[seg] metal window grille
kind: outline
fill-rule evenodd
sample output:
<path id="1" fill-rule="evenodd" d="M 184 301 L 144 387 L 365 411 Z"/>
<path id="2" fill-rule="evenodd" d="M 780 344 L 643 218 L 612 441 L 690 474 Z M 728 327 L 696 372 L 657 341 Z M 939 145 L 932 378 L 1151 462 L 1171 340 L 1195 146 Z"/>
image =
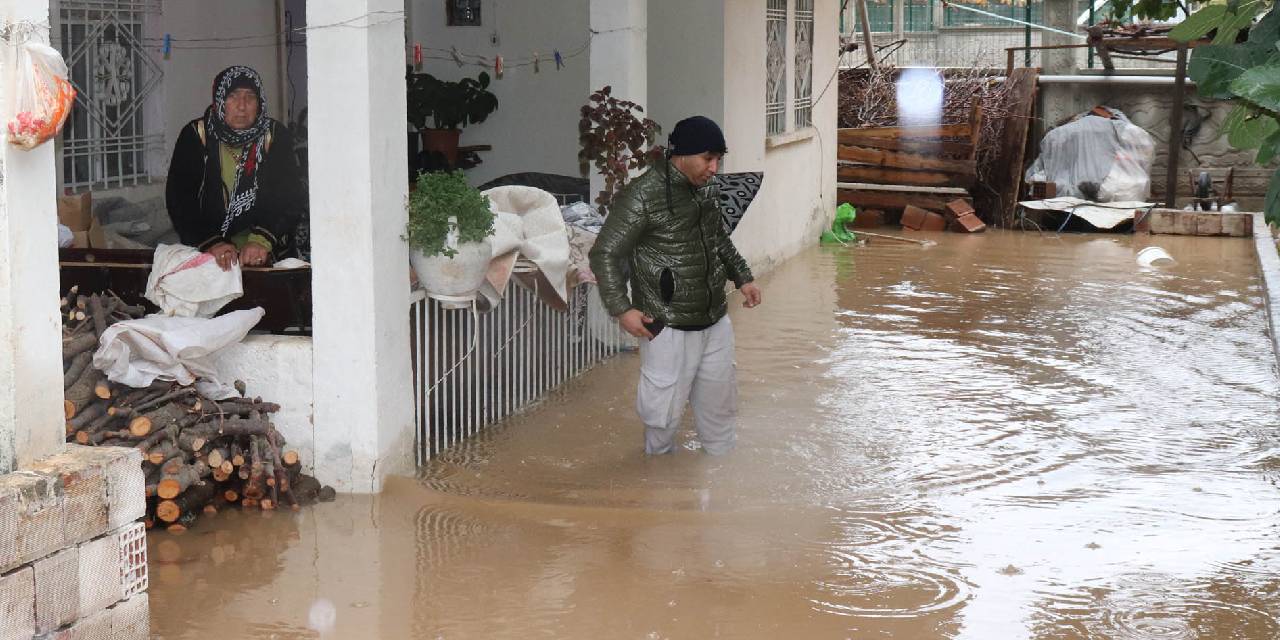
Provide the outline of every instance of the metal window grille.
<path id="1" fill-rule="evenodd" d="M 795 23 L 795 81 L 794 120 L 796 129 L 809 127 L 812 123 L 813 46 L 814 28 L 814 0 L 796 0 Z"/>
<path id="2" fill-rule="evenodd" d="M 513 277 L 500 304 L 490 312 L 474 314 L 467 310 L 445 309 L 438 302 L 420 294 L 410 309 L 416 426 L 416 458 L 420 465 L 493 424 L 527 407 L 552 390 L 619 351 L 627 338 L 613 318 L 587 312 L 594 285 L 583 284 L 571 290 L 568 311 L 558 311 L 540 301 L 535 291 L 518 284 Z"/>
<path id="3" fill-rule="evenodd" d="M 784 132 L 786 128 L 786 40 L 787 0 L 767 0 L 766 27 L 767 60 L 766 101 L 766 116 L 767 134 L 771 135 Z"/>
<path id="4" fill-rule="evenodd" d="M 161 5 L 155 0 L 62 0 L 59 4 L 59 27 L 61 51 L 67 63 L 71 81 L 78 93 L 76 103 L 63 132 L 63 185 L 72 189 L 129 186 L 148 181 L 150 177 L 146 161 L 146 154 L 164 146 L 163 133 L 149 133 L 144 124 L 144 108 L 148 98 L 159 86 L 163 76 L 162 70 L 150 57 L 144 44 L 144 22 L 147 15 L 159 13 Z"/>
<path id="5" fill-rule="evenodd" d="M 869 0 L 867 5 L 868 24 L 872 33 L 886 33 L 894 31 L 894 0 Z M 844 24 L 853 25 L 850 33 L 857 34 L 861 32 L 861 23 L 855 3 L 851 2 L 844 8 L 849 17 L 843 20 Z"/>
<path id="6" fill-rule="evenodd" d="M 1031 2 L 1028 21 L 1027 2 L 1023 1 L 1006 4 L 969 2 L 959 4 L 975 8 L 998 15 L 1042 25 L 1043 2 Z M 972 26 L 985 27 L 996 27 L 1024 29 L 1022 26 L 996 18 L 954 8 L 949 6 L 945 8 L 944 25 L 950 27 Z"/>
<path id="7" fill-rule="evenodd" d="M 907 0 L 904 6 L 904 32 L 928 32 L 934 30 L 934 0 Z"/>

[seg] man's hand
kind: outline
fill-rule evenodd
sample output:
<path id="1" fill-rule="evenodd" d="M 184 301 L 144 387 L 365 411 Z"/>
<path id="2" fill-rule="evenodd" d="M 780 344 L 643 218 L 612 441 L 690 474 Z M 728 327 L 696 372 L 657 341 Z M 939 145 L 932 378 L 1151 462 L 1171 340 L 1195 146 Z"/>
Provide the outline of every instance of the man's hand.
<path id="1" fill-rule="evenodd" d="M 617 316 L 619 323 L 626 332 L 635 337 L 653 340 L 653 336 L 644 325 L 645 322 L 652 323 L 653 319 L 637 309 L 633 308 Z"/>
<path id="2" fill-rule="evenodd" d="M 747 308 L 752 308 L 759 305 L 762 301 L 762 296 L 759 287 L 753 282 L 744 285 L 739 289 L 745 298 L 743 306 Z"/>
<path id="3" fill-rule="evenodd" d="M 246 266 L 262 266 L 268 263 L 269 257 L 269 251 L 261 245 L 255 242 L 246 242 L 240 253 L 240 262 Z"/>
<path id="4" fill-rule="evenodd" d="M 219 267 L 224 271 L 229 271 L 237 258 L 237 251 L 233 245 L 229 243 L 223 242 L 211 246 L 206 252 L 214 257 Z"/>

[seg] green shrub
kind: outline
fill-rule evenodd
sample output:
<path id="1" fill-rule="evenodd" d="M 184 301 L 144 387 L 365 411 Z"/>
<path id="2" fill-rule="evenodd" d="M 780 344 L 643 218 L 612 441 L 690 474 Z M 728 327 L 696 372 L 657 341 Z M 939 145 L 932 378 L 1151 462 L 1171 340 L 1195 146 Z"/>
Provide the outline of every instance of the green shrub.
<path id="1" fill-rule="evenodd" d="M 456 216 L 460 243 L 478 242 L 492 234 L 494 226 L 494 216 L 490 209 L 488 197 L 469 185 L 462 171 L 448 173 L 423 173 L 419 175 L 415 190 L 409 197 L 407 230 L 405 238 L 412 248 L 420 250 L 425 256 L 442 255 L 451 257 L 457 252 L 444 247 L 449 228 L 448 219 Z"/>

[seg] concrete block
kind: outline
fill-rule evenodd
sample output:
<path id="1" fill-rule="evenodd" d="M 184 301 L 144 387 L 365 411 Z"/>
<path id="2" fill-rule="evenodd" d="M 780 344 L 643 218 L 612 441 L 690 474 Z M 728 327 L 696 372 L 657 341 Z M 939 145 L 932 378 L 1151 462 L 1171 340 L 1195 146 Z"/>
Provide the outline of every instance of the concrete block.
<path id="1" fill-rule="evenodd" d="M 100 456 L 86 454 L 90 447 L 73 447 L 59 454 L 42 459 L 29 466 L 26 470 L 47 476 L 60 485 L 63 494 L 64 526 L 63 538 L 68 545 L 98 537 L 109 531 L 108 518 L 107 482 L 104 466 L 100 462 Z"/>
<path id="2" fill-rule="evenodd" d="M 1252 215 L 1247 213 L 1227 213 L 1222 215 L 1222 231 L 1224 235 L 1235 237 L 1252 237 L 1252 225 L 1253 227 Z"/>
<path id="3" fill-rule="evenodd" d="M 1134 224 L 1133 228 L 1135 233 L 1150 233 L 1151 229 L 1151 211 L 1144 209 L 1135 210 L 1134 217 Z"/>
<path id="4" fill-rule="evenodd" d="M 76 623 L 54 636 L 58 640 L 114 640 L 112 625 L 114 617 L 114 612 L 108 609 L 103 609 L 80 619 Z"/>
<path id="5" fill-rule="evenodd" d="M 0 547 L 0 573 L 50 554 L 69 545 L 64 540 L 65 526 L 61 484 L 56 478 L 26 471 L 19 471 L 0 476 L 0 533 L 8 533 L 2 540 L 13 541 Z"/>
<path id="6" fill-rule="evenodd" d="M 78 585 L 79 617 L 85 618 L 106 608 L 123 599 L 119 542 L 116 536 L 108 535 L 80 545 L 79 550 Z"/>
<path id="7" fill-rule="evenodd" d="M 149 628 L 149 598 L 145 592 L 120 603 L 113 607 L 112 630 L 114 640 L 146 640 L 150 637 Z"/>
<path id="8" fill-rule="evenodd" d="M 0 575 L 0 640 L 28 640 L 35 634 L 35 596 L 34 573 L 31 567 L 24 567 L 18 570 L 5 575 Z"/>
<path id="9" fill-rule="evenodd" d="M 144 523 L 135 522 L 124 527 L 114 534 L 120 554 L 120 574 L 122 597 L 127 599 L 146 591 L 149 585 L 148 558 L 146 531 Z"/>
<path id="10" fill-rule="evenodd" d="M 108 530 L 115 530 L 129 523 L 139 520 L 145 516 L 146 506 L 145 486 L 146 482 L 145 475 L 141 468 L 142 460 L 141 452 L 133 448 L 111 447 L 97 447 L 105 459 L 105 473 L 107 484 L 108 506 Z"/>
<path id="11" fill-rule="evenodd" d="M 72 547 L 36 561 L 33 565 L 35 580 L 35 609 L 37 634 L 48 634 L 77 620 L 79 613 L 79 551 L 77 547 Z"/>
<path id="12" fill-rule="evenodd" d="M 1195 229 L 1195 234 L 1201 236 L 1216 236 L 1222 234 L 1222 219 L 1221 214 L 1210 212 L 1199 212 L 1193 214 Z"/>

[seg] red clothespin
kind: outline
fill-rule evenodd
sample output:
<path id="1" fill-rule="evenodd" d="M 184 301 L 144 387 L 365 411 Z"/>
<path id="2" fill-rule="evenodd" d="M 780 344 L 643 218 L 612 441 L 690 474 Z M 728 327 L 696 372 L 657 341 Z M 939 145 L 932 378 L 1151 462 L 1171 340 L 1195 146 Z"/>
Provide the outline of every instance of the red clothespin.
<path id="1" fill-rule="evenodd" d="M 503 58 L 500 54 L 495 57 L 495 66 L 494 64 L 495 75 L 499 78 L 503 78 Z"/>
<path id="2" fill-rule="evenodd" d="M 415 66 L 421 66 L 423 62 L 423 51 L 421 43 L 415 43 L 413 49 L 413 58 Z"/>

